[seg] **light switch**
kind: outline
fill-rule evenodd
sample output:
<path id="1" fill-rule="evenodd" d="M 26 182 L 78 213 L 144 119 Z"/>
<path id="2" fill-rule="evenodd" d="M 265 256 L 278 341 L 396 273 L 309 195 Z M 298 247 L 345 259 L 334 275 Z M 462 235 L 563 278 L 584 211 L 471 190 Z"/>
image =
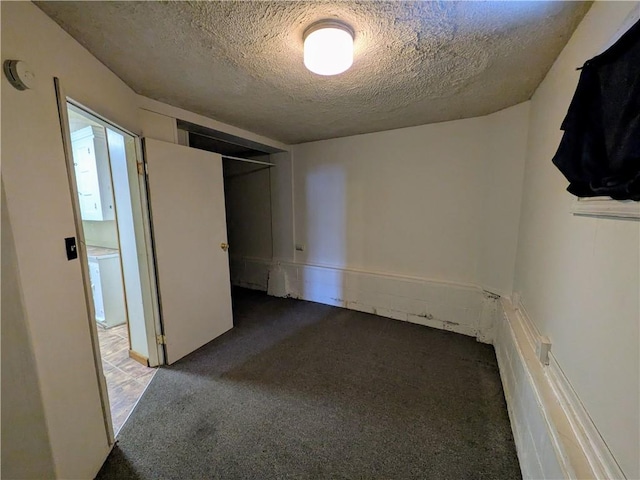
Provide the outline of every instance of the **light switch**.
<path id="1" fill-rule="evenodd" d="M 67 237 L 69 238 L 65 238 L 65 246 L 68 260 L 72 260 L 78 258 L 77 246 L 75 237 Z"/>

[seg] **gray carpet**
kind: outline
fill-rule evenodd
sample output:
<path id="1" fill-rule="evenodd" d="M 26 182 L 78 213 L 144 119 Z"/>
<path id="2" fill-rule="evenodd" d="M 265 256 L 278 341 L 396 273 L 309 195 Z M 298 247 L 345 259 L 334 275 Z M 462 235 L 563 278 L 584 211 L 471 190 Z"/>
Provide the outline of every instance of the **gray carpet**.
<path id="1" fill-rule="evenodd" d="M 117 444 L 98 475 L 98 479 L 434 479 L 516 479 L 521 477 L 493 348 L 476 342 L 473 338 L 362 313 L 297 300 L 272 298 L 258 292 L 237 289 L 234 293 L 235 328 L 174 365 L 159 370 L 118 437 Z"/>

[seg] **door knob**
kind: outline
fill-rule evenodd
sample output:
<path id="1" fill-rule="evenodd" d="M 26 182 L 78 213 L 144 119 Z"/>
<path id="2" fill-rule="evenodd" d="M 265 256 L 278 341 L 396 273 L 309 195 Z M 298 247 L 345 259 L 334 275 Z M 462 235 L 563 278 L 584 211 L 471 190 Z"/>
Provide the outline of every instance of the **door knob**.
<path id="1" fill-rule="evenodd" d="M 228 251 L 229 247 L 229 244 L 227 243 L 221 243 L 220 246 L 222 250 L 227 251 Z"/>

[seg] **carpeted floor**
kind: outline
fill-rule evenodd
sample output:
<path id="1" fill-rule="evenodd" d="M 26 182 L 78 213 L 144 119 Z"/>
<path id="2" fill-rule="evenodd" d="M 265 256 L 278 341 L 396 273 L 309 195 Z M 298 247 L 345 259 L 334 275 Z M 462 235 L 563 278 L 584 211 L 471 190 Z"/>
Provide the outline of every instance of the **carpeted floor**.
<path id="1" fill-rule="evenodd" d="M 118 443 L 96 478 L 103 479 L 471 479 L 516 479 L 521 477 L 493 347 L 477 343 L 473 338 L 371 315 L 298 300 L 272 298 L 258 292 L 240 290 L 234 291 L 234 329 L 176 364 L 159 370 L 118 436 Z"/>

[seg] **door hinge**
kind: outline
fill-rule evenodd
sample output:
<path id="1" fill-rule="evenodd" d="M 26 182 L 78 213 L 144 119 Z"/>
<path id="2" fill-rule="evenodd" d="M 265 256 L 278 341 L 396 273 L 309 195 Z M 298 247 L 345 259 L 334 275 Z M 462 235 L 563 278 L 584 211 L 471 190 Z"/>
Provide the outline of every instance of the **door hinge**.
<path id="1" fill-rule="evenodd" d="M 146 166 L 144 163 L 140 162 L 138 163 L 137 164 L 137 171 L 139 175 L 144 175 L 146 172 Z"/>
<path id="2" fill-rule="evenodd" d="M 157 335 L 156 338 L 157 344 L 160 345 L 166 345 L 166 339 L 165 335 Z"/>

